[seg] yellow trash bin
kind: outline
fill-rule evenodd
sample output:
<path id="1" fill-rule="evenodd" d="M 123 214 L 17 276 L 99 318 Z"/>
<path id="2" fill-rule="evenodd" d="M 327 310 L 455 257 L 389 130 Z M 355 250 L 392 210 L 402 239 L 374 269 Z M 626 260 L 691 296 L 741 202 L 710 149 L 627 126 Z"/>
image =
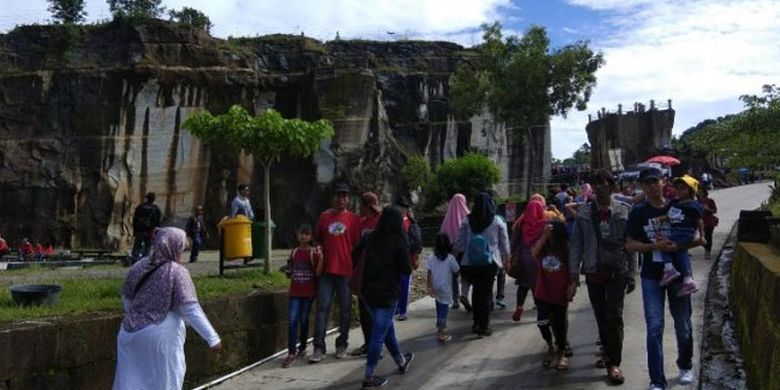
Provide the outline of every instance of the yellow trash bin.
<path id="1" fill-rule="evenodd" d="M 252 246 L 251 221 L 246 217 L 242 215 L 238 215 L 233 218 L 223 218 L 218 225 L 223 234 L 224 252 L 224 259 L 252 258 Z"/>

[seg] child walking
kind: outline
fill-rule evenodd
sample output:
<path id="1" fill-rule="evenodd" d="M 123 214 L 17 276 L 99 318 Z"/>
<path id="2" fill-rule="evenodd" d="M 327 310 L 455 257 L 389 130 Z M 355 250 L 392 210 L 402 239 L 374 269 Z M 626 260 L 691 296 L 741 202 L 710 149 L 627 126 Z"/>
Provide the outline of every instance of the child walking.
<path id="1" fill-rule="evenodd" d="M 567 319 L 569 275 L 568 236 L 565 223 L 554 221 L 547 225 L 541 237 L 534 245 L 531 251 L 538 264 L 534 296 L 539 314 L 538 319 L 538 325 L 543 337 L 548 345 L 548 352 L 543 365 L 546 367 L 552 365 L 559 371 L 568 370 L 568 360 L 566 356 L 568 317 Z M 552 338 L 553 334 L 555 339 L 554 347 Z"/>
<path id="2" fill-rule="evenodd" d="M 306 355 L 307 343 L 309 332 L 309 322 L 310 312 L 317 288 L 315 272 L 321 259 L 321 252 L 319 247 L 312 247 L 312 227 L 308 224 L 303 224 L 296 230 L 296 234 L 299 246 L 293 250 L 287 264 L 287 276 L 290 280 L 289 295 L 289 319 L 288 356 L 283 360 L 282 367 L 287 368 L 298 358 Z M 300 325 L 300 335 L 298 332 Z"/>
<path id="3" fill-rule="evenodd" d="M 664 273 L 660 282 L 660 286 L 666 286 L 682 276 L 683 281 L 677 296 L 687 296 L 697 291 L 697 286 L 692 276 L 690 257 L 688 251 L 696 237 L 697 233 L 703 234 L 703 224 L 702 220 L 703 210 L 700 204 L 695 200 L 695 195 L 698 191 L 698 181 L 691 176 L 685 175 L 674 179 L 674 186 L 677 198 L 670 202 L 666 216 L 660 218 L 664 221 L 669 223 L 669 239 L 675 243 L 679 249 L 675 252 L 661 252 L 664 265 Z M 674 262 L 676 258 L 679 270 L 675 268 Z"/>
<path id="4" fill-rule="evenodd" d="M 451 340 L 451 336 L 447 334 L 447 319 L 449 308 L 453 303 L 452 287 L 453 279 L 453 275 L 459 272 L 460 268 L 455 258 L 450 254 L 451 248 L 451 244 L 448 235 L 444 233 L 440 233 L 436 235 L 434 253 L 427 258 L 427 286 L 429 295 L 435 298 L 436 310 L 437 317 L 436 322 L 436 326 L 438 330 L 438 340 L 441 342 L 447 342 Z"/>

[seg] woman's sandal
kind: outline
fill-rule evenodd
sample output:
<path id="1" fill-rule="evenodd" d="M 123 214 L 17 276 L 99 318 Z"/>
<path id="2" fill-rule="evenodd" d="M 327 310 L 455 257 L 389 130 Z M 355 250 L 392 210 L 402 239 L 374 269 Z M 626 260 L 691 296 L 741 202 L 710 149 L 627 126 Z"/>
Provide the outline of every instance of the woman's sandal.
<path id="1" fill-rule="evenodd" d="M 622 372 L 619 367 L 613 366 L 611 366 L 607 368 L 607 370 L 608 378 L 612 384 L 623 384 L 625 380 L 625 378 Z"/>
<path id="2" fill-rule="evenodd" d="M 561 356 L 558 361 L 556 368 L 559 371 L 564 371 L 568 369 L 568 358 L 564 356 Z"/>
<path id="3" fill-rule="evenodd" d="M 555 359 L 555 353 L 553 349 L 549 348 L 547 353 L 543 361 L 543 367 L 548 368 L 552 363 L 553 359 Z"/>

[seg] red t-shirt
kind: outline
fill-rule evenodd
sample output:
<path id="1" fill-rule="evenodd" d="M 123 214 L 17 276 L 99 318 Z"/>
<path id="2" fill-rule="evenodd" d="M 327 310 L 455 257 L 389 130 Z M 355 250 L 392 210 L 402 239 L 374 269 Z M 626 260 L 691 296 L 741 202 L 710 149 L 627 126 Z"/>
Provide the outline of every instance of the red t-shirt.
<path id="1" fill-rule="evenodd" d="M 314 248 L 304 249 L 295 248 L 292 253 L 288 265 L 288 271 L 291 279 L 290 283 L 289 292 L 289 297 L 298 297 L 315 298 L 317 289 L 315 272 L 316 262 L 318 261 L 317 257 L 314 253 Z"/>
<path id="2" fill-rule="evenodd" d="M 371 216 L 361 218 L 361 226 L 360 230 L 361 234 L 361 237 L 372 232 L 378 224 L 379 218 L 382 215 L 378 213 Z"/>
<path id="3" fill-rule="evenodd" d="M 567 291 L 569 283 L 569 277 L 568 264 L 558 256 L 551 253 L 540 255 L 540 257 L 537 261 L 538 266 L 536 282 L 534 290 L 534 297 L 544 302 L 561 306 L 567 306 L 568 302 Z"/>
<path id="4" fill-rule="evenodd" d="M 358 242 L 360 238 L 361 226 L 361 222 L 358 216 L 347 210 L 341 212 L 331 209 L 321 213 L 318 221 L 316 231 L 316 236 L 323 248 L 323 254 L 324 260 L 323 273 L 341 276 L 351 276 L 353 267 L 352 263 L 351 252 L 353 248 Z"/>
<path id="5" fill-rule="evenodd" d="M 4 239 L 0 239 L 0 254 L 3 254 L 9 252 L 9 248 L 6 241 Z"/>

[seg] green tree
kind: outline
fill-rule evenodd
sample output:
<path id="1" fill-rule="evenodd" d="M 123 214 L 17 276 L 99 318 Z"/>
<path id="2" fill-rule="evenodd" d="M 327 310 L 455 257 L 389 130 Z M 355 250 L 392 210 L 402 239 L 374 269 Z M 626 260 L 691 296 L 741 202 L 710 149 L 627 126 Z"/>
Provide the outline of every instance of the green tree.
<path id="1" fill-rule="evenodd" d="M 440 194 L 446 198 L 451 196 L 456 193 L 462 193 L 469 199 L 473 198 L 479 191 L 488 189 L 500 181 L 500 171 L 496 164 L 486 156 L 476 153 L 469 153 L 461 157 L 448 160 L 441 164 L 436 172 L 436 178 L 439 189 L 444 193 Z"/>
<path id="2" fill-rule="evenodd" d="M 299 119 L 285 119 L 277 111 L 270 109 L 257 116 L 253 116 L 240 106 L 234 105 L 224 114 L 215 116 L 205 110 L 192 115 L 184 122 L 183 127 L 196 136 L 207 142 L 220 141 L 239 147 L 252 154 L 255 159 L 261 163 L 264 169 L 264 198 L 267 221 L 271 221 L 270 178 L 272 166 L 284 156 L 289 155 L 305 158 L 320 149 L 322 140 L 333 137 L 334 130 L 330 123 L 324 120 L 309 122 Z M 271 229 L 266 229 L 265 271 L 270 272 L 271 244 Z"/>
<path id="3" fill-rule="evenodd" d="M 761 168 L 780 164 L 780 145 L 777 141 L 780 137 L 780 91 L 775 84 L 763 85 L 763 95 L 744 95 L 740 97 L 744 104 L 746 109 L 741 113 L 712 122 L 683 137 L 696 151 L 716 155 L 722 158 L 726 166 L 733 167 L 743 167 Z"/>
<path id="4" fill-rule="evenodd" d="M 146 18 L 157 18 L 164 12 L 164 8 L 161 5 L 162 0 L 107 0 L 110 10 L 115 18 L 145 19 Z"/>
<path id="5" fill-rule="evenodd" d="M 424 188 L 430 184 L 434 178 L 432 169 L 426 157 L 422 155 L 414 155 L 408 159 L 405 165 L 402 169 L 402 174 L 407 187 L 410 190 L 414 190 L 419 187 Z"/>
<path id="6" fill-rule="evenodd" d="M 572 107 L 584 111 L 596 82 L 595 72 L 604 64 L 602 53 L 593 53 L 586 42 L 579 42 L 555 49 L 550 49 L 550 42 L 544 27 L 532 26 L 522 38 L 515 36 L 503 37 L 500 22 L 483 26 L 483 43 L 476 48 L 479 55 L 475 63 L 461 65 L 450 80 L 453 111 L 461 118 L 471 116 L 486 108 L 499 119 L 524 131 L 530 127 L 547 123 L 550 115 L 560 115 L 565 117 Z"/>
<path id="7" fill-rule="evenodd" d="M 188 7 L 183 7 L 180 11 L 172 10 L 169 11 L 170 19 L 179 23 L 189 25 L 200 28 L 209 32 L 213 25 L 207 15 L 196 9 Z"/>
<path id="8" fill-rule="evenodd" d="M 584 143 L 573 153 L 572 158 L 575 164 L 591 164 L 591 148 L 588 143 Z"/>
<path id="9" fill-rule="evenodd" d="M 65 24 L 74 24 L 83 22 L 87 14 L 84 9 L 85 5 L 85 0 L 47 0 L 50 5 L 48 11 L 52 13 L 52 16 L 55 21 Z"/>

